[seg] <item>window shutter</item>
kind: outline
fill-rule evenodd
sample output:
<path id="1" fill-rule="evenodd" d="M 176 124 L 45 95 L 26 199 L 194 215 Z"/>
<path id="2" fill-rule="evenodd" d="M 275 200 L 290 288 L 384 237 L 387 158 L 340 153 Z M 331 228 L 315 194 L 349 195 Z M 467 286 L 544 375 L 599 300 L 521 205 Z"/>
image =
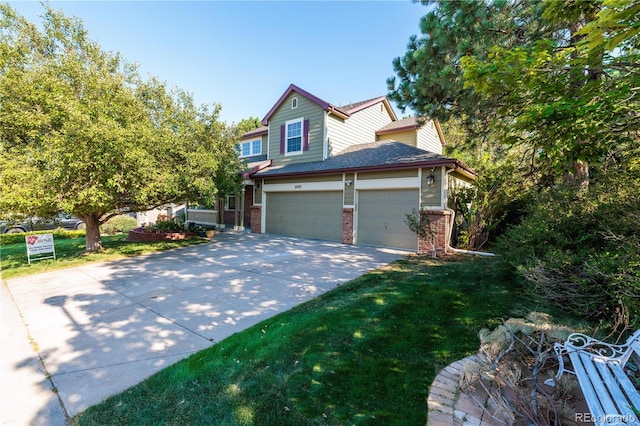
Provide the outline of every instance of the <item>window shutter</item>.
<path id="1" fill-rule="evenodd" d="M 280 126 L 280 154 L 285 154 L 285 126 L 284 124 Z"/>
<path id="2" fill-rule="evenodd" d="M 304 119 L 303 134 L 303 151 L 308 151 L 309 149 L 309 126 L 310 124 L 308 119 L 306 119 L 305 121 Z"/>

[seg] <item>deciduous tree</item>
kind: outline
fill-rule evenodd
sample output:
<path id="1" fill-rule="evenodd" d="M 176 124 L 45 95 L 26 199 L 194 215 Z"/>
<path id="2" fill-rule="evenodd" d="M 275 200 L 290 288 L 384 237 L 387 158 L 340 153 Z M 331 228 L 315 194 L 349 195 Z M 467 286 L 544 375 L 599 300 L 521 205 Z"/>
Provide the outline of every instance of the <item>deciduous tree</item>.
<path id="1" fill-rule="evenodd" d="M 233 144 L 225 138 L 225 126 L 218 121 L 219 104 L 212 108 L 196 107 L 190 95 L 178 89 L 171 89 L 156 79 L 142 80 L 134 67 L 117 54 L 103 51 L 97 43 L 91 40 L 79 20 L 67 17 L 45 5 L 42 29 L 20 16 L 8 4 L 0 4 L 0 179 L 3 190 L 0 212 L 46 215 L 58 209 L 68 211 L 85 221 L 87 230 L 86 250 L 100 249 L 100 224 L 122 211 L 141 211 L 168 203 L 214 197 L 217 189 L 214 178 L 235 171 Z"/>

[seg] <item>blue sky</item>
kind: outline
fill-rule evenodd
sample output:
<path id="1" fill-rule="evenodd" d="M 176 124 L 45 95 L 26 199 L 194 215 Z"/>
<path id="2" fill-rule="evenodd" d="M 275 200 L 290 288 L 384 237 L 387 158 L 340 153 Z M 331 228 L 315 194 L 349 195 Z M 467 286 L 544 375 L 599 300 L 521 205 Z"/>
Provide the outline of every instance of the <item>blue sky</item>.
<path id="1" fill-rule="evenodd" d="M 191 93 L 199 104 L 221 103 L 221 119 L 230 124 L 252 116 L 262 119 L 288 86 L 293 83 L 332 104 L 341 105 L 387 94 L 386 79 L 394 74 L 392 64 L 393 58 L 404 55 L 409 36 L 419 33 L 419 19 L 428 11 L 424 6 L 405 0 L 391 1 L 213 1 L 178 2 L 166 1 L 99 1 L 49 2 L 53 7 L 82 20 L 91 38 L 98 41 L 104 50 L 120 52 L 128 61 L 138 63 L 143 76 L 151 75 Z M 19 2 L 11 1 L 11 5 L 22 15 L 37 23 L 43 9 L 38 1 Z M 396 108 L 396 113 L 402 117 L 402 112 Z"/>

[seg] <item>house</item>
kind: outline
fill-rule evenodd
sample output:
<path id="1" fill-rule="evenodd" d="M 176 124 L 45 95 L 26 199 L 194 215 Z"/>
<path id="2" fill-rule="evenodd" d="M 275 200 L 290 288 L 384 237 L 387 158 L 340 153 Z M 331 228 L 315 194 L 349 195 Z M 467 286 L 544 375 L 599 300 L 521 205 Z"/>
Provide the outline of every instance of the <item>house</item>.
<path id="1" fill-rule="evenodd" d="M 474 172 L 458 160 L 441 155 L 445 142 L 439 123 L 434 120 L 419 121 L 415 118 L 398 119 L 387 99 L 383 96 L 343 106 L 333 105 L 292 84 L 285 91 L 261 121 L 264 126 L 243 135 L 239 145 L 239 154 L 247 163 L 245 193 L 229 199 L 227 206 L 234 216 L 236 224 L 249 225 L 252 232 L 276 234 L 342 242 L 346 244 L 366 244 L 398 248 L 421 252 L 430 251 L 433 241 L 420 241 L 405 223 L 406 215 L 420 208 L 428 210 L 437 251 L 447 251 L 453 212 L 447 208 L 447 193 L 454 180 L 469 182 L 474 180 Z"/>

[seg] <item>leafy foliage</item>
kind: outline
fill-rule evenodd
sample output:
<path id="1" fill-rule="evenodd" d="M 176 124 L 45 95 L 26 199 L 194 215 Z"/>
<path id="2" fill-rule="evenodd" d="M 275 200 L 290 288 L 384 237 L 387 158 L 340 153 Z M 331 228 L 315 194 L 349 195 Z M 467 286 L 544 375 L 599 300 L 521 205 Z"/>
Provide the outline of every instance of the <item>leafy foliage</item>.
<path id="1" fill-rule="evenodd" d="M 418 209 L 413 209 L 411 213 L 405 214 L 405 223 L 411 231 L 415 233 L 420 240 L 429 242 L 432 249 L 432 257 L 436 258 L 435 237 L 435 232 L 432 227 L 428 210 L 423 208 Z"/>
<path id="2" fill-rule="evenodd" d="M 121 215 L 110 218 L 106 223 L 102 224 L 100 228 L 102 234 L 108 234 L 127 233 L 131 230 L 137 227 L 137 220 L 132 217 L 124 215 Z"/>
<path id="3" fill-rule="evenodd" d="M 640 203 L 637 196 L 640 190 L 640 180 L 623 174 L 592 185 L 587 192 L 571 186 L 541 193 L 531 206 L 527 216 L 520 224 L 509 229 L 499 242 L 497 247 L 505 259 L 514 266 L 535 285 L 533 290 L 561 308 L 590 318 L 611 319 L 628 309 L 632 314 L 640 309 L 640 249 L 640 233 L 637 226 L 640 215 Z"/>
<path id="4" fill-rule="evenodd" d="M 46 216 L 56 209 L 63 209 L 82 219 L 87 225 L 86 249 L 93 250 L 100 248 L 99 225 L 126 208 L 132 211 L 147 210 L 169 202 L 213 199 L 218 189 L 216 179 L 225 182 L 239 179 L 240 164 L 234 151 L 234 141 L 228 138 L 225 125 L 218 121 L 220 105 L 197 107 L 188 93 L 171 88 L 154 78 L 143 81 L 134 67 L 117 54 L 103 52 L 98 44 L 90 39 L 79 21 L 65 16 L 46 5 L 42 30 L 18 15 L 5 3 L 0 8 L 0 48 L 3 52 L 0 67 L 0 180 L 4 191 L 0 204 L 0 211 Z"/>

